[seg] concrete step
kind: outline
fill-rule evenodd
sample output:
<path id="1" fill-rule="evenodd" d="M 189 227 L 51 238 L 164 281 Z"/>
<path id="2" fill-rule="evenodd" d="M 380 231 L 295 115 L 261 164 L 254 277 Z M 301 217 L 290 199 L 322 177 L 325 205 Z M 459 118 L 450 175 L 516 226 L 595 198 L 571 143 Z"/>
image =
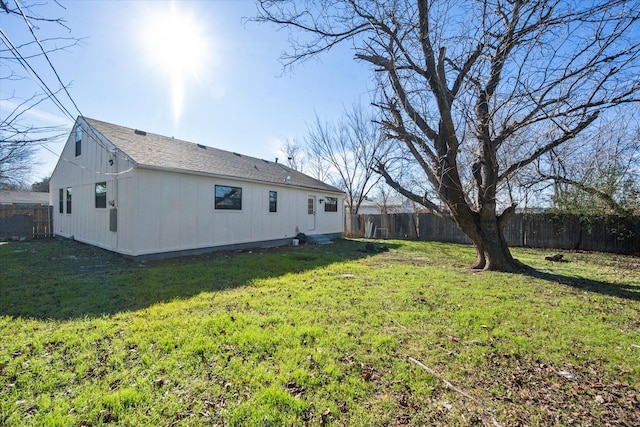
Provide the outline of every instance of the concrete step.
<path id="1" fill-rule="evenodd" d="M 322 245 L 334 244 L 333 243 L 330 239 L 325 236 L 321 235 L 308 235 L 307 237 L 306 235 L 307 242 Z"/>

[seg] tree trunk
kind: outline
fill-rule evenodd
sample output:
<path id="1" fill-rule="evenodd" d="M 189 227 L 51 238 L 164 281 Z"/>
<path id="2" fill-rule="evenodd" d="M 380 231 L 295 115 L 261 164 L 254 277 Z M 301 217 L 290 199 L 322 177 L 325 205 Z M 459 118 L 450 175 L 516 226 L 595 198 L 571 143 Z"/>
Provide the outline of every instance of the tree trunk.
<path id="1" fill-rule="evenodd" d="M 513 258 L 504 238 L 502 229 L 508 216 L 482 215 L 477 214 L 472 217 L 466 218 L 456 218 L 457 223 L 472 241 L 477 253 L 477 262 L 471 267 L 475 269 L 498 271 L 514 272 L 522 270 L 525 266 L 519 261 Z"/>

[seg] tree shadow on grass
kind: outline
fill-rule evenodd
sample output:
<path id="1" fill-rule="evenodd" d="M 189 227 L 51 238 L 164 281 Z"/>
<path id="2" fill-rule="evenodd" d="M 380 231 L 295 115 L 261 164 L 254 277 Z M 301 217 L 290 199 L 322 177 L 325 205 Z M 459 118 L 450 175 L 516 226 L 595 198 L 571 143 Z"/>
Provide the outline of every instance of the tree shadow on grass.
<path id="1" fill-rule="evenodd" d="M 589 292 L 597 293 L 601 294 L 629 300 L 640 301 L 640 284 L 620 283 L 617 284 L 588 278 L 568 276 L 554 273 L 546 272 L 528 266 L 522 274 L 535 278 L 572 287 L 578 289 Z"/>
<path id="2" fill-rule="evenodd" d="M 340 262 L 372 256 L 376 253 L 366 251 L 364 242 L 341 240 L 332 245 L 323 246 L 311 245 L 214 253 L 146 262 L 127 259 L 117 254 L 79 242 L 63 239 L 48 239 L 18 243 L 3 243 L 0 249 L 0 316 L 58 320 L 101 317 L 146 308 L 155 304 L 180 299 L 187 299 L 204 292 L 218 292 L 251 285 L 257 280 L 300 273 Z"/>

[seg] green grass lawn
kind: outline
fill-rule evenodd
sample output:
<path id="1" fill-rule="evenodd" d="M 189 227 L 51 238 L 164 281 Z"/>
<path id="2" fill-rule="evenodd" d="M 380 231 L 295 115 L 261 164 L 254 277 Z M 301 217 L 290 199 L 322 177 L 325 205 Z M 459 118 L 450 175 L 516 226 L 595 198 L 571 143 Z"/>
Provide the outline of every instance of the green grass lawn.
<path id="1" fill-rule="evenodd" d="M 52 240 L 0 244 L 0 426 L 152 425 L 157 426 L 255 426 L 540 425 L 640 425 L 640 258 L 600 253 L 564 253 L 568 262 L 552 263 L 542 259 L 549 251 L 513 249 L 515 256 L 536 269 L 524 274 L 470 271 L 475 255 L 470 246 L 424 242 L 384 241 L 390 250 L 374 254 L 364 251 L 365 241 L 342 241 L 330 246 L 307 246 L 215 254 L 143 263 L 72 241 Z"/>

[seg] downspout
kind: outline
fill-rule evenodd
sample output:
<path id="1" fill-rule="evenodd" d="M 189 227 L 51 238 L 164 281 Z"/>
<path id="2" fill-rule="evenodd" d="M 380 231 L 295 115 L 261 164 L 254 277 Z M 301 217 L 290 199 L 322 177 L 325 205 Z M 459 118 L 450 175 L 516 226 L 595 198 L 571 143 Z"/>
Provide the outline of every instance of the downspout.
<path id="1" fill-rule="evenodd" d="M 118 211 L 119 202 L 118 197 L 119 193 L 118 188 L 118 174 L 119 172 L 117 154 L 117 150 L 114 150 L 115 162 L 115 172 L 113 180 L 114 190 L 114 209 L 116 209 L 116 223 L 117 225 L 118 214 L 117 209 Z M 116 250 L 119 250 L 119 234 L 116 229 Z"/>
<path id="2" fill-rule="evenodd" d="M 115 170 L 113 176 L 114 200 L 114 208 L 118 208 L 118 173 L 119 173 L 117 153 L 117 149 L 114 149 L 113 153 L 114 159 L 114 164 Z"/>
<path id="3" fill-rule="evenodd" d="M 48 238 L 52 237 L 52 226 L 51 215 L 53 207 L 54 206 L 49 207 L 48 205 L 47 210 L 47 218 L 48 222 L 47 223 L 48 231 L 46 237 Z"/>
<path id="4" fill-rule="evenodd" d="M 119 246 L 119 234 L 117 231 L 117 225 L 118 193 L 118 175 L 119 171 L 118 164 L 117 148 L 112 151 L 113 160 L 113 164 L 114 168 L 112 177 L 113 197 L 113 209 L 115 209 L 116 223 L 116 229 L 114 232 L 116 233 L 115 240 L 116 238 L 115 245 L 115 249 L 118 250 Z"/>

